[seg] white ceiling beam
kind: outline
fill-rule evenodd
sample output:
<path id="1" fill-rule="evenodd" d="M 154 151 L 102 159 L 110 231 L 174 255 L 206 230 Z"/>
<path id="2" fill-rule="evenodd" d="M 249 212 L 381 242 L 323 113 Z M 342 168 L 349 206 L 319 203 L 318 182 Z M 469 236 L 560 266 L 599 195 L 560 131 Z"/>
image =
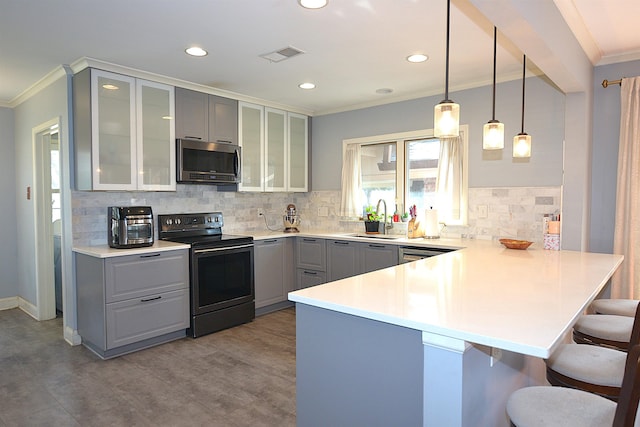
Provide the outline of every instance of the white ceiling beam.
<path id="1" fill-rule="evenodd" d="M 592 90 L 593 66 L 591 62 L 560 13 L 553 1 L 509 0 L 468 0 L 482 13 L 513 43 L 529 58 L 565 93 L 580 92 Z"/>

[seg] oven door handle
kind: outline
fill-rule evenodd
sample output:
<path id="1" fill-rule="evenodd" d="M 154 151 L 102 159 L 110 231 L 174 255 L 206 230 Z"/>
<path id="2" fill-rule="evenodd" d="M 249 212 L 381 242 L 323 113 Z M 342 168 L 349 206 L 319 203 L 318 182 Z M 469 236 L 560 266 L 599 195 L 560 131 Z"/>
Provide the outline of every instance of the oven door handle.
<path id="1" fill-rule="evenodd" d="M 227 247 L 214 248 L 206 249 L 198 249 L 194 250 L 194 253 L 197 254 L 208 253 L 212 252 L 225 251 L 237 249 L 247 248 L 255 246 L 252 244 L 246 244 L 244 245 L 233 246 Z"/>

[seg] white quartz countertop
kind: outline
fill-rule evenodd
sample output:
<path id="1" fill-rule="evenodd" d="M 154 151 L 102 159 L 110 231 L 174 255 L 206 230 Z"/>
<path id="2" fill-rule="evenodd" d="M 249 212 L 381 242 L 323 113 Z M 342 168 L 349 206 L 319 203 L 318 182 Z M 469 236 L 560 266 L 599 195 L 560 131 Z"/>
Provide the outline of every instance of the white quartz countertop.
<path id="1" fill-rule="evenodd" d="M 391 241 L 399 244 L 418 243 L 431 246 L 464 248 L 457 251 L 289 293 L 291 301 L 423 331 L 433 334 L 538 357 L 547 358 L 578 317 L 598 294 L 622 261 L 623 256 L 569 251 L 549 251 L 533 246 L 526 250 L 506 249 L 497 242 L 454 239 L 450 241 L 445 239 L 435 241 L 405 242 Z"/>
<path id="2" fill-rule="evenodd" d="M 123 249 L 117 249 L 109 247 L 108 244 L 91 246 L 81 246 L 73 247 L 74 252 L 83 254 L 99 258 L 105 258 L 149 253 L 174 250 L 179 249 L 189 249 L 190 245 L 186 244 L 159 240 L 156 240 L 152 246 L 147 247 Z"/>

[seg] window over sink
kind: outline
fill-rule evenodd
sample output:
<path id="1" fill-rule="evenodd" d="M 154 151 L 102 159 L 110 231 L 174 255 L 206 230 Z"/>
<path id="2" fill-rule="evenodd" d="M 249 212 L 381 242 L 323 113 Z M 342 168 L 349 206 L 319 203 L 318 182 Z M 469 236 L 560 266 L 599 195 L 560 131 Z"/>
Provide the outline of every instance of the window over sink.
<path id="1" fill-rule="evenodd" d="M 424 210 L 431 208 L 438 209 L 440 221 L 450 225 L 463 225 L 467 223 L 468 189 L 468 125 L 462 125 L 460 132 L 460 138 L 442 139 L 434 137 L 432 129 L 343 140 L 342 202 L 341 207 L 341 215 L 348 218 L 356 218 L 361 216 L 366 206 L 376 206 L 380 199 L 385 200 L 389 215 L 393 214 L 397 205 L 398 213 L 409 211 L 409 207 L 415 205 L 419 217 L 424 217 Z"/>

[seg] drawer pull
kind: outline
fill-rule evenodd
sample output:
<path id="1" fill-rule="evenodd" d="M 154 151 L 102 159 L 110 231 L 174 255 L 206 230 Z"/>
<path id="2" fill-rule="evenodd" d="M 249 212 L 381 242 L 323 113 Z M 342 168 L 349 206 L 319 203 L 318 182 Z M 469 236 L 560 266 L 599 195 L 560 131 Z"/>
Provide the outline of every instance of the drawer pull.
<path id="1" fill-rule="evenodd" d="M 350 243 L 351 242 L 341 241 L 334 241 L 334 244 L 341 245 L 349 245 Z"/>
<path id="2" fill-rule="evenodd" d="M 303 238 L 303 241 L 308 242 L 315 242 L 318 240 L 314 239 L 308 238 Z"/>
<path id="3" fill-rule="evenodd" d="M 312 271 L 306 271 L 305 269 L 304 274 L 309 275 L 316 275 L 319 273 Z"/>
<path id="4" fill-rule="evenodd" d="M 276 243 L 279 241 L 276 239 L 273 239 L 269 240 L 265 240 L 265 243 Z"/>
<path id="5" fill-rule="evenodd" d="M 155 297 L 146 299 L 142 299 L 139 301 L 144 302 L 148 302 L 161 299 L 163 297 L 161 296 L 157 296 Z"/>
<path id="6" fill-rule="evenodd" d="M 378 249 L 382 249 L 386 247 L 383 245 L 369 244 L 369 247 L 371 248 Z"/>
<path id="7" fill-rule="evenodd" d="M 154 254 L 146 255 L 142 255 L 139 257 L 144 258 L 148 258 L 157 257 L 161 255 L 160 253 L 156 253 Z"/>

